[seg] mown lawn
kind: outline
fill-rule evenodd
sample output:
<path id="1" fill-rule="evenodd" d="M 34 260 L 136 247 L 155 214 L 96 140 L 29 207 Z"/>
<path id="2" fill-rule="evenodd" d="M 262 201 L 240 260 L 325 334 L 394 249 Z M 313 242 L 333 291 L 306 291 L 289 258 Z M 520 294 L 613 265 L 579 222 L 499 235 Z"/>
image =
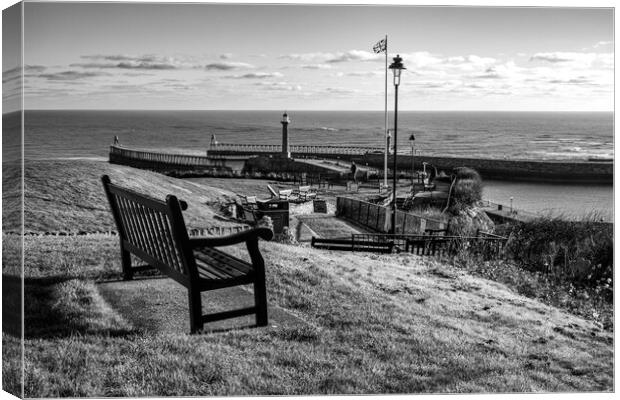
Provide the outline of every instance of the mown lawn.
<path id="1" fill-rule="evenodd" d="M 147 332 L 109 306 L 98 291 L 96 281 L 120 278 L 120 264 L 117 237 L 99 235 L 75 237 L 25 237 L 25 373 L 25 397 L 104 396 L 148 396 L 308 394 L 524 392 L 575 391 L 613 391 L 613 336 L 592 323 L 517 294 L 498 283 L 474 277 L 458 269 L 412 255 L 381 255 L 333 252 L 276 243 L 260 243 L 267 265 L 268 302 L 289 311 L 307 323 L 304 327 L 276 327 L 221 332 L 198 335 Z M 3 386 L 14 391 L 19 383 L 18 341 L 9 335 L 3 334 Z M 3 235 L 3 274 L 16 274 L 20 237 L 13 235 Z M 97 219 L 85 219 L 81 229 L 99 227 Z M 238 257 L 247 257 L 242 245 L 229 248 Z"/>

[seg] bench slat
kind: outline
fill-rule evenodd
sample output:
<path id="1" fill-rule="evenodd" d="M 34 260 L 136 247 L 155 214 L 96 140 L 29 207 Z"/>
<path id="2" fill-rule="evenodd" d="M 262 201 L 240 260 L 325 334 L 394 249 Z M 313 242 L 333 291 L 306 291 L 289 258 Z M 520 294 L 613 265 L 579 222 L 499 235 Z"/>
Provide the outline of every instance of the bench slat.
<path id="1" fill-rule="evenodd" d="M 204 279 L 215 280 L 220 280 L 227 279 L 231 277 L 230 275 L 225 275 L 213 269 L 210 265 L 199 259 L 196 259 L 196 265 L 198 272 L 199 276 Z"/>
<path id="2" fill-rule="evenodd" d="M 244 275 L 250 273 L 252 269 L 251 265 L 246 262 L 229 255 L 228 254 L 218 250 L 210 248 L 203 248 L 202 251 L 203 254 L 208 254 L 212 258 L 218 262 L 223 263 L 239 272 L 239 274 Z"/>
<path id="3" fill-rule="evenodd" d="M 201 261 L 202 264 L 208 265 L 207 270 L 212 273 L 219 273 L 227 275 L 227 277 L 239 277 L 247 275 L 253 271 L 251 265 L 234 258 L 220 251 L 209 248 L 194 249 L 194 254 L 196 259 Z M 201 268 L 205 268 L 202 265 Z"/>

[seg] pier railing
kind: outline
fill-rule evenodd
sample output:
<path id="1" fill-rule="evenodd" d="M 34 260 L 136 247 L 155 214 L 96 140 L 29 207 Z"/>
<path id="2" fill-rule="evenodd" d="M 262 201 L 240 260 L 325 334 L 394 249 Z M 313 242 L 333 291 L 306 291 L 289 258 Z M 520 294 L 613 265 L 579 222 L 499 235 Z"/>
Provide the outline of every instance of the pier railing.
<path id="1" fill-rule="evenodd" d="M 380 148 L 367 146 L 334 146 L 312 145 L 290 145 L 290 152 L 300 154 L 339 154 L 362 155 L 371 152 L 382 151 Z M 256 153 L 274 153 L 282 151 L 282 145 L 252 144 L 244 144 L 218 143 L 209 147 L 209 152 L 233 152 Z"/>
<path id="2" fill-rule="evenodd" d="M 156 164 L 164 164 L 190 166 L 203 166 L 207 167 L 212 165 L 212 163 L 207 156 L 201 156 L 178 154 L 155 152 L 129 149 L 112 145 L 114 146 L 110 146 L 110 160 L 116 160 L 120 159 L 151 163 Z"/>
<path id="3" fill-rule="evenodd" d="M 497 203 L 486 199 L 480 200 L 480 205 L 485 209 L 489 211 L 498 212 L 506 215 L 506 217 L 515 219 L 520 220 L 527 220 L 539 218 L 542 216 L 536 213 L 527 211 L 503 204 Z"/>
<path id="4" fill-rule="evenodd" d="M 508 238 L 485 232 L 477 232 L 476 236 L 445 236 L 402 234 L 351 234 L 351 242 L 393 242 L 398 250 L 422 256 L 450 256 L 462 251 L 480 256 L 487 260 L 495 258 L 502 255 L 507 239 Z"/>

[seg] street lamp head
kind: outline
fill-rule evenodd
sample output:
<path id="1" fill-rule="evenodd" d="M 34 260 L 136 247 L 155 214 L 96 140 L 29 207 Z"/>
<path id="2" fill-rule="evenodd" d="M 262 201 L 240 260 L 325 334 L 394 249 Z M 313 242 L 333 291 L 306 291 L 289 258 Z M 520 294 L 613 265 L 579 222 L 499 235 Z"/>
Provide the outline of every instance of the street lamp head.
<path id="1" fill-rule="evenodd" d="M 411 134 L 409 138 L 410 141 L 415 141 L 415 137 L 414 134 Z"/>
<path id="2" fill-rule="evenodd" d="M 393 71 L 394 77 L 394 85 L 397 86 L 400 84 L 400 79 L 402 70 L 406 69 L 403 64 L 402 62 L 402 58 L 398 55 L 397 56 L 393 58 L 393 63 L 388 67 Z"/>

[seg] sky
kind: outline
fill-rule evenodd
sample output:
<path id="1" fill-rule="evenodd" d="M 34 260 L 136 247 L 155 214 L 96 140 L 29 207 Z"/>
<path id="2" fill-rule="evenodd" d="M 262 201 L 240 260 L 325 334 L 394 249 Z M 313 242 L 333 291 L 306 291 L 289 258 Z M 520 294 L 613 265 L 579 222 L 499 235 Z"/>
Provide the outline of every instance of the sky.
<path id="1" fill-rule="evenodd" d="M 563 8 L 288 5 L 76 3 L 24 3 L 24 104 L 26 109 L 165 109 L 384 110 L 385 54 L 375 54 L 372 49 L 376 42 L 388 35 L 388 63 L 399 53 L 406 68 L 399 87 L 399 110 L 484 110 L 613 111 L 614 71 L 613 9 L 607 8 Z M 3 59 L 3 97 L 6 106 L 20 74 L 19 62 L 5 55 Z M 394 90 L 391 71 L 388 76 L 388 94 L 392 105 Z"/>

